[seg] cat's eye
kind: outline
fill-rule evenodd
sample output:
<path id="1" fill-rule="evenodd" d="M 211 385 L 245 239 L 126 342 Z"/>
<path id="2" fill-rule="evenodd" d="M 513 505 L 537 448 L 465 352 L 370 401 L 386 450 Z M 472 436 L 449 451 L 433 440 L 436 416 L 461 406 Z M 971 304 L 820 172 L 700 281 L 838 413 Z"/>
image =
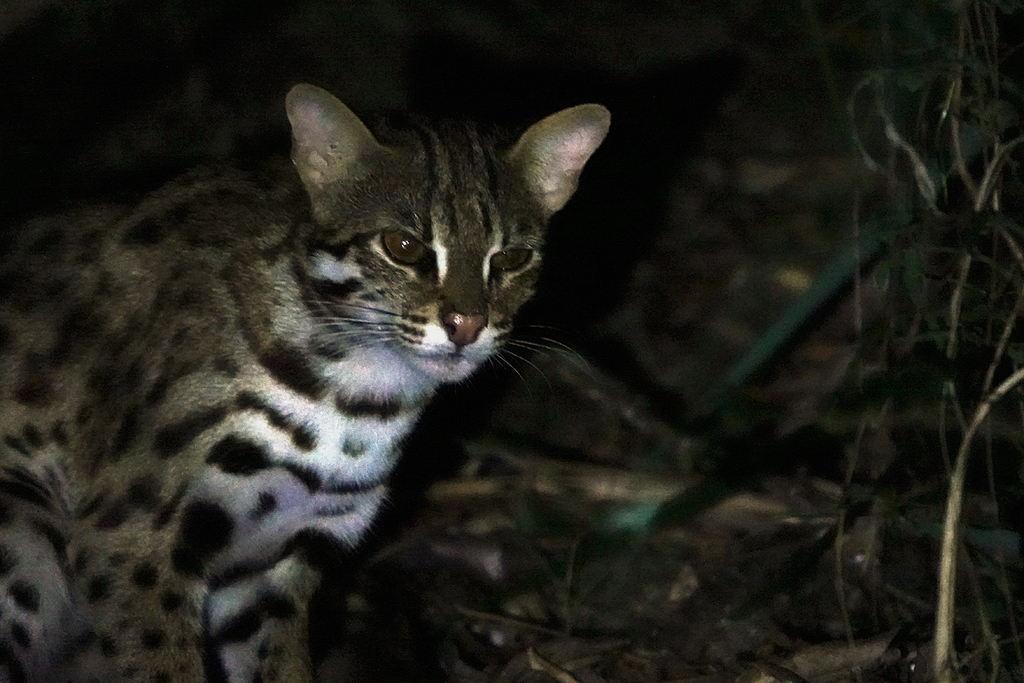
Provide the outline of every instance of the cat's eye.
<path id="1" fill-rule="evenodd" d="M 532 252 L 530 249 L 520 248 L 513 248 L 500 251 L 492 256 L 490 261 L 491 269 L 504 272 L 517 270 L 524 267 L 531 260 Z"/>
<path id="2" fill-rule="evenodd" d="M 398 230 L 392 230 L 384 233 L 382 241 L 385 249 L 389 256 L 399 263 L 407 265 L 414 265 L 420 262 L 426 255 L 428 248 L 423 242 L 406 232 Z"/>

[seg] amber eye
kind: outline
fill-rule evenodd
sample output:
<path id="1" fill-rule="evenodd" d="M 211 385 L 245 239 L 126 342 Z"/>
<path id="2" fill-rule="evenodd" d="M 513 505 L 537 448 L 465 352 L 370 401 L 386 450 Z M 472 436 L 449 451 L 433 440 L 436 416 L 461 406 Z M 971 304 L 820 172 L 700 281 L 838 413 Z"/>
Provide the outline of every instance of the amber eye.
<path id="1" fill-rule="evenodd" d="M 511 248 L 495 253 L 491 258 L 490 262 L 492 270 L 501 271 L 512 271 L 517 270 L 525 266 L 530 260 L 532 256 L 532 251 L 524 248 Z"/>
<path id="2" fill-rule="evenodd" d="M 393 230 L 383 233 L 383 244 L 389 256 L 399 263 L 407 265 L 414 265 L 421 261 L 428 251 L 425 244 L 405 231 Z"/>

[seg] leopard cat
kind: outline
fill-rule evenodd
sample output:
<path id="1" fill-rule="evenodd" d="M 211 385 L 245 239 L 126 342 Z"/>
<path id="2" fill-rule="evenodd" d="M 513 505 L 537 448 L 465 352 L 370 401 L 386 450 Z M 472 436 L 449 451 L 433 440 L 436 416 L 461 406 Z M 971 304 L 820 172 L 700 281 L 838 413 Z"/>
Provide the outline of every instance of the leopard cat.
<path id="1" fill-rule="evenodd" d="M 292 129 L 292 160 L 268 161 L 247 169 L 210 167 L 189 173 L 130 206 L 96 205 L 31 221 L 10 233 L 0 275 L 0 682 L 270 683 L 315 680 L 307 646 L 308 602 L 320 575 L 304 548 L 321 542 L 348 549 L 359 543 L 382 503 L 403 439 L 438 386 L 464 379 L 500 348 L 516 313 L 536 287 L 547 221 L 572 197 L 581 170 L 608 132 L 609 113 L 594 103 L 566 109 L 539 121 L 506 146 L 467 122 L 370 131 L 346 106 L 320 87 L 302 84 L 290 90 L 284 106 Z"/>

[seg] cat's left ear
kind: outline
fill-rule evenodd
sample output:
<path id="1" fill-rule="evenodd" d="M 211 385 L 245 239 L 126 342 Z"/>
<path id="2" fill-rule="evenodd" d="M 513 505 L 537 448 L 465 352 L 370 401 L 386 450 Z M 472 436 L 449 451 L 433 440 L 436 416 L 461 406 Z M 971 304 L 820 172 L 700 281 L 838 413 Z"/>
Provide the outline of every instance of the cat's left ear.
<path id="1" fill-rule="evenodd" d="M 329 92 L 313 85 L 299 84 L 291 89 L 286 98 L 286 110 L 292 129 L 293 144 L 291 158 L 316 207 L 323 190 L 334 183 L 359 176 L 386 151 L 354 113 Z"/>
<path id="2" fill-rule="evenodd" d="M 585 104 L 566 109 L 544 118 L 526 131 L 508 153 L 507 159 L 518 168 L 531 192 L 549 217 L 565 205 L 576 189 L 579 176 L 584 166 L 606 136 L 610 125 L 610 112 L 599 104 Z"/>

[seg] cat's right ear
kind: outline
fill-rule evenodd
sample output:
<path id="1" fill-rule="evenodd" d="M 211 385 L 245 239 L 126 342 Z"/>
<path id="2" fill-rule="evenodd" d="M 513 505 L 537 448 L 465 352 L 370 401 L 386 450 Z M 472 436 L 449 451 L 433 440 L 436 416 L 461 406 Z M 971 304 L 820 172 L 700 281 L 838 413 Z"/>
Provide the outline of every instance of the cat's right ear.
<path id="1" fill-rule="evenodd" d="M 518 167 L 529 190 L 549 217 L 564 206 L 576 189 L 579 176 L 585 164 L 607 135 L 610 124 L 610 114 L 606 108 L 597 104 L 585 104 L 560 111 L 543 119 L 529 128 L 507 154 L 508 160 Z"/>
<path id="2" fill-rule="evenodd" d="M 298 84 L 291 89 L 286 98 L 286 112 L 291 125 L 293 142 L 291 158 L 316 207 L 318 197 L 324 189 L 337 182 L 355 178 L 362 174 L 373 160 L 385 152 L 385 148 L 379 144 L 363 123 L 341 101 L 325 90 L 309 84 Z"/>

